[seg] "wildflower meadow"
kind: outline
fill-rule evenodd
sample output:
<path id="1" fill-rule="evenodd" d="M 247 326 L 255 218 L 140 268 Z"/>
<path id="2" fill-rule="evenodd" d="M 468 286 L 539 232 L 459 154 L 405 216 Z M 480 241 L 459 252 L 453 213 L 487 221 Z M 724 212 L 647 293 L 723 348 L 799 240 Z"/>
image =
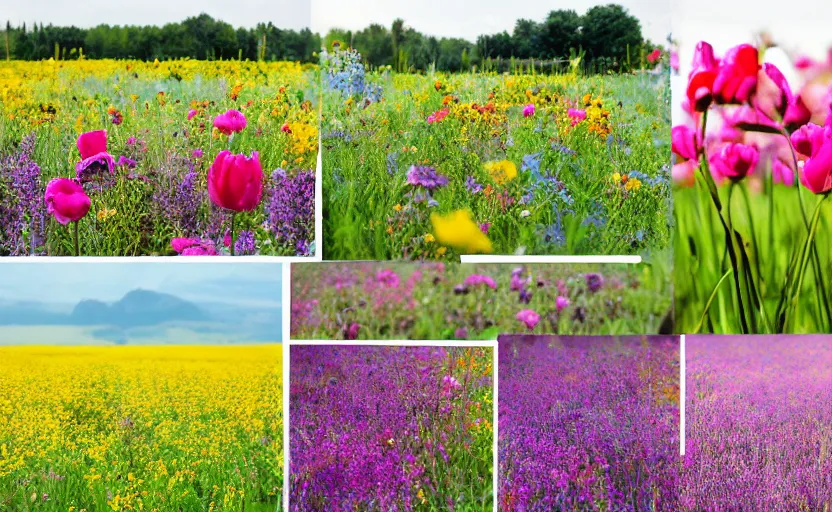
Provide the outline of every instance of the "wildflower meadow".
<path id="1" fill-rule="evenodd" d="M 636 265 L 558 265 L 457 264 L 436 262 L 410 263 L 355 263 L 292 265 L 292 298 L 291 337 L 298 339 L 495 339 L 501 333 L 626 334 L 673 332 L 669 271 L 659 263 Z"/>
<path id="2" fill-rule="evenodd" d="M 152 510 L 170 512 L 189 510 L 274 512 L 281 504 L 283 474 L 281 346 L 254 346 L 80 346 L 72 347 L 38 346 L 0 347 L 0 509 L 17 511 Z"/>
<path id="3" fill-rule="evenodd" d="M 811 335 L 801 336 L 774 335 L 770 336 L 687 336 L 686 341 L 687 374 L 686 419 L 686 447 L 680 492 L 680 511 L 738 510 L 737 506 L 742 503 L 742 510 L 791 511 L 824 511 L 832 509 L 832 365 L 832 342 L 828 336 Z"/>
<path id="4" fill-rule="evenodd" d="M 493 397 L 492 378 L 494 349 L 490 348 L 473 348 L 291 345 L 290 398 L 290 509 L 298 512 L 326 510 L 336 512 L 359 510 L 371 512 L 392 511 L 466 511 L 489 512 L 493 510 Z"/>
<path id="5" fill-rule="evenodd" d="M 828 199 L 832 183 L 832 118 L 829 114 L 832 103 L 832 62 L 817 62 L 805 57 L 797 61 L 791 82 L 776 65 L 765 61 L 767 49 L 741 43 L 719 57 L 709 43 L 703 40 L 696 48 L 687 82 L 680 76 L 678 101 L 684 103 L 685 120 L 672 128 L 673 172 L 675 181 L 674 206 L 677 230 L 675 249 L 675 290 L 679 332 L 748 333 L 816 333 L 832 331 L 832 290 L 830 284 L 832 229 L 829 222 L 832 211 Z"/>
<path id="6" fill-rule="evenodd" d="M 680 395 L 679 339 L 675 337 L 578 337 L 506 336 L 499 339 L 499 510 L 504 512 L 597 511 L 677 511 L 678 505 Z"/>
<path id="7" fill-rule="evenodd" d="M 31 62 L 16 61 L 0 62 L 0 255 L 146 256 L 151 255 L 312 255 L 315 250 L 314 221 L 315 171 L 318 147 L 317 65 L 287 62 L 167 60 L 46 60 Z"/>
<path id="8" fill-rule="evenodd" d="M 511 73 L 498 74 L 493 71 L 398 73 L 386 67 L 367 67 L 356 50 L 335 48 L 322 56 L 323 104 L 322 136 L 324 253 L 325 259 L 442 260 L 469 253 L 528 254 L 637 254 L 667 247 L 670 241 L 668 148 L 670 95 L 667 72 L 639 72 L 617 75 L 584 75 L 579 72 L 581 58 L 576 56 L 571 73 L 545 68 L 515 66 Z"/>

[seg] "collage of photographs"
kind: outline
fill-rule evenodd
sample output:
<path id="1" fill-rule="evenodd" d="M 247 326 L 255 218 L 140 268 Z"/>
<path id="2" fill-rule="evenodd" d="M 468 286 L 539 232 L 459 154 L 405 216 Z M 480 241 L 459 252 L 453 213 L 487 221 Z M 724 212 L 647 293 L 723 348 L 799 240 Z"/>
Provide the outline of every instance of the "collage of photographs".
<path id="1" fill-rule="evenodd" d="M 0 512 L 832 512 L 832 201 L 832 4 L 811 1 L 605 0 L 440 2 L 296 0 L 20 2 L 2 0 L 0 34 Z"/>

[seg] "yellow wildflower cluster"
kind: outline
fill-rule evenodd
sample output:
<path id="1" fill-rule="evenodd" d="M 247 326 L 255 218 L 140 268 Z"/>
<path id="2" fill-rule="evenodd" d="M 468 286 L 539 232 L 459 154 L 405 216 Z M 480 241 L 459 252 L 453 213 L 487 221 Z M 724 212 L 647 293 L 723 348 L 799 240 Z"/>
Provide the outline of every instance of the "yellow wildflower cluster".
<path id="1" fill-rule="evenodd" d="M 58 500 L 71 510 L 203 510 L 209 500 L 214 511 L 225 511 L 275 507 L 280 498 L 282 483 L 281 347 L 273 345 L 254 346 L 78 347 L 33 346 L 0 348 L 0 491 L 9 510 L 29 510 L 31 494 L 39 501 Z"/>

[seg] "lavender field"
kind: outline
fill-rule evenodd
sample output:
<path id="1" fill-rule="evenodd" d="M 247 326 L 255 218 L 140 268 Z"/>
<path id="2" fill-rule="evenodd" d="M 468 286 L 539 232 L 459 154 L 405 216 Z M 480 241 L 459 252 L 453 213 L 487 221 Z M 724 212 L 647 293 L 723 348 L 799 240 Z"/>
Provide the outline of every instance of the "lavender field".
<path id="1" fill-rule="evenodd" d="M 612 511 L 678 511 L 679 439 L 679 343 L 677 337 L 592 337 L 510 336 L 499 339 L 499 500 L 501 512 Z"/>
<path id="2" fill-rule="evenodd" d="M 491 511 L 493 506 L 493 399 L 492 376 L 493 348 L 392 347 L 370 346 L 296 346 L 291 346 L 290 401 L 290 508 L 293 512 L 320 511 L 336 512 L 445 511 Z"/>
<path id="3" fill-rule="evenodd" d="M 681 509 L 687 511 L 709 511 L 736 510 L 784 512 L 799 511 L 832 511 L 832 339 L 828 336 L 694 336 L 686 339 L 687 378 L 686 445 L 681 490 Z"/>

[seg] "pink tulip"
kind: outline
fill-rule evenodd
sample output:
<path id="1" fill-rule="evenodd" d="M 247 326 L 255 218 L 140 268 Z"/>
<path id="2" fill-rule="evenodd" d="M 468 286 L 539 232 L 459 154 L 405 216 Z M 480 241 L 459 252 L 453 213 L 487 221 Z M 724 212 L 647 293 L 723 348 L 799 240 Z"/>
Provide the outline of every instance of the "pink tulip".
<path id="1" fill-rule="evenodd" d="M 218 154 L 208 172 L 208 186 L 209 196 L 216 205 L 236 212 L 254 210 L 260 201 L 263 189 L 263 173 L 257 152 L 253 152 L 250 158 L 242 154 L 234 155 L 227 149 Z"/>
<path id="2" fill-rule="evenodd" d="M 726 178 L 737 182 L 752 173 L 759 160 L 759 152 L 755 147 L 743 144 L 735 143 L 727 143 L 719 151 L 710 155 L 709 160 L 712 173 L 717 177 Z"/>
<path id="3" fill-rule="evenodd" d="M 570 107 L 567 112 L 568 116 L 571 118 L 573 127 L 579 123 L 587 118 L 587 114 L 585 110 L 575 109 Z"/>
<path id="4" fill-rule="evenodd" d="M 703 112 L 708 109 L 713 100 L 714 90 L 714 84 L 719 68 L 719 62 L 715 57 L 713 48 L 709 43 L 702 41 L 697 44 L 694 56 L 693 67 L 688 79 L 687 93 L 687 97 L 691 110 L 698 112 Z"/>
<path id="5" fill-rule="evenodd" d="M 562 296 L 558 296 L 556 299 L 556 307 L 558 312 L 560 312 L 564 309 L 568 307 L 570 304 L 570 300 L 566 297 Z"/>
<path id="6" fill-rule="evenodd" d="M 191 120 L 196 116 L 198 112 L 194 109 L 190 109 L 187 115 L 187 119 L 190 121 Z"/>
<path id="7" fill-rule="evenodd" d="M 694 160 L 698 159 L 700 145 L 698 141 L 699 137 L 695 130 L 687 126 L 681 125 L 672 128 L 671 134 L 672 152 L 684 159 L 689 160 Z"/>
<path id="8" fill-rule="evenodd" d="M 240 132 L 247 127 L 247 121 L 244 115 L 239 110 L 231 109 L 224 113 L 215 117 L 212 125 L 225 135 L 229 135 Z"/>
<path id="9" fill-rule="evenodd" d="M 775 65 L 765 62 L 759 75 L 756 94 L 754 100 L 755 108 L 771 119 L 781 118 L 784 125 L 793 129 L 808 123 L 811 118 L 811 113 L 804 103 L 801 97 L 794 95 L 784 75 Z"/>
<path id="10" fill-rule="evenodd" d="M 91 205 L 91 201 L 84 191 L 82 186 L 74 180 L 67 178 L 55 178 L 48 183 L 44 196 L 48 213 L 54 216 L 57 221 L 62 225 L 66 225 L 70 222 L 76 222 L 86 216 L 90 209 Z"/>
<path id="11" fill-rule="evenodd" d="M 516 318 L 520 321 L 525 324 L 530 331 L 533 330 L 538 323 L 540 319 L 539 315 L 534 311 L 529 309 L 525 309 L 517 313 Z"/>
<path id="12" fill-rule="evenodd" d="M 218 253 L 213 243 L 208 240 L 202 240 L 198 238 L 173 238 L 171 241 L 171 245 L 174 251 L 183 256 L 216 256 Z"/>
<path id="13" fill-rule="evenodd" d="M 94 177 L 103 173 L 114 174 L 115 162 L 112 156 L 107 151 L 107 132 L 103 130 L 82 133 L 77 140 L 77 145 L 82 160 L 76 164 L 76 174 L 78 179 L 82 183 L 89 181 Z"/>
<path id="14" fill-rule="evenodd" d="M 773 182 L 793 187 L 795 175 L 794 170 L 788 165 L 778 158 L 772 161 L 772 176 Z"/>
<path id="15" fill-rule="evenodd" d="M 720 66 L 713 84 L 713 93 L 718 104 L 747 104 L 757 90 L 758 72 L 760 68 L 758 51 L 754 46 L 743 44 L 730 49 L 727 53 Z"/>
<path id="16" fill-rule="evenodd" d="M 832 190 L 832 139 L 827 138 L 824 142 L 811 158 L 807 159 L 804 165 L 802 175 L 802 183 L 809 189 L 816 194 L 825 193 Z"/>
<path id="17" fill-rule="evenodd" d="M 535 105 L 533 104 L 529 104 L 524 107 L 522 112 L 524 117 L 529 117 L 534 116 L 535 112 Z"/>
<path id="18" fill-rule="evenodd" d="M 795 131 L 790 137 L 792 143 L 795 148 L 796 152 L 806 157 L 812 157 L 818 152 L 826 139 L 832 137 L 832 129 L 823 127 L 810 123 Z"/>

